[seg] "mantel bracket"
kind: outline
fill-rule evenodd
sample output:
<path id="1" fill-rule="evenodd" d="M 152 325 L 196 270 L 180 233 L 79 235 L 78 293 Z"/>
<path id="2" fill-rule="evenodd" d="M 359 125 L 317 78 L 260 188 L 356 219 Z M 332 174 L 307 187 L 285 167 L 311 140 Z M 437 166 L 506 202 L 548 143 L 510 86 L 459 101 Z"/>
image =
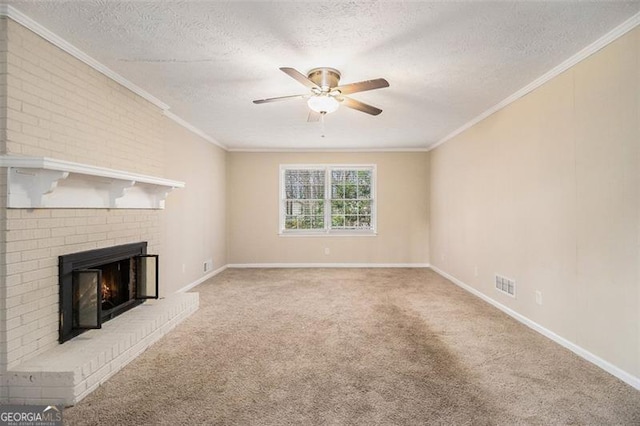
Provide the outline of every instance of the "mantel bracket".
<path id="1" fill-rule="evenodd" d="M 0 167 L 7 167 L 7 208 L 101 208 L 160 209 L 164 208 L 166 196 L 175 188 L 183 188 L 186 183 L 151 176 L 143 175 L 44 157 L 28 157 L 0 155 Z"/>

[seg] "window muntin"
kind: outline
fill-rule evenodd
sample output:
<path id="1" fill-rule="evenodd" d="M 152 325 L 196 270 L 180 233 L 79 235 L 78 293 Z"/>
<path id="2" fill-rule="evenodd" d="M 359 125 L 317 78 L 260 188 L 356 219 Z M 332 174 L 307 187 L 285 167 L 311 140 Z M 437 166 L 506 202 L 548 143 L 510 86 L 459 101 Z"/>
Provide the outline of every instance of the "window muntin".
<path id="1" fill-rule="evenodd" d="M 353 170 L 355 169 L 335 169 L 331 171 L 331 229 L 371 229 L 371 216 L 372 208 L 371 184 L 373 171 L 370 169 Z"/>
<path id="2" fill-rule="evenodd" d="M 289 169 L 284 171 L 285 213 L 285 229 L 294 230 L 324 229 L 325 211 L 325 170 L 301 169 Z"/>
<path id="3" fill-rule="evenodd" d="M 375 234 L 375 165 L 323 165 L 319 166 L 303 165 L 281 165 L 281 181 L 280 232 L 294 234 L 319 234 L 332 233 L 355 234 L 364 233 Z"/>

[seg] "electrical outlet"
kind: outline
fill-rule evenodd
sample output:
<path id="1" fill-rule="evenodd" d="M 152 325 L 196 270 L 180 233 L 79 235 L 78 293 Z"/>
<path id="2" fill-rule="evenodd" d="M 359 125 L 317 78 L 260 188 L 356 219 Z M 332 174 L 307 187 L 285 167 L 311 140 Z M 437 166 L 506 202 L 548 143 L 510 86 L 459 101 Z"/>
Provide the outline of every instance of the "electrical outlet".
<path id="1" fill-rule="evenodd" d="M 213 261 L 211 258 L 203 263 L 203 270 L 204 272 L 208 272 L 212 270 L 213 268 Z"/>
<path id="2" fill-rule="evenodd" d="M 324 247 L 324 254 L 326 255 L 330 255 L 330 248 L 326 247 L 325 249 Z"/>
<path id="3" fill-rule="evenodd" d="M 542 305 L 543 304 L 542 293 L 541 291 L 537 290 L 535 292 L 535 298 L 536 302 L 538 305 Z"/>

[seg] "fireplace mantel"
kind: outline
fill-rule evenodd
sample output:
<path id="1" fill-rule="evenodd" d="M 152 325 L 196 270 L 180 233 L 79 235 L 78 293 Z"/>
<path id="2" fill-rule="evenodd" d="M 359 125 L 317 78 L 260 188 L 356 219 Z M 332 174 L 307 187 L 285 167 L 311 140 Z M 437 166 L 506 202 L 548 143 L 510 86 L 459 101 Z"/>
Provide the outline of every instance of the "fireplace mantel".
<path id="1" fill-rule="evenodd" d="M 183 188 L 186 183 L 157 177 L 143 175 L 78 163 L 71 162 L 44 157 L 34 157 L 2 155 L 0 159 L 0 167 L 7 167 L 7 208 L 56 208 L 163 209 L 168 193 L 176 188 Z"/>

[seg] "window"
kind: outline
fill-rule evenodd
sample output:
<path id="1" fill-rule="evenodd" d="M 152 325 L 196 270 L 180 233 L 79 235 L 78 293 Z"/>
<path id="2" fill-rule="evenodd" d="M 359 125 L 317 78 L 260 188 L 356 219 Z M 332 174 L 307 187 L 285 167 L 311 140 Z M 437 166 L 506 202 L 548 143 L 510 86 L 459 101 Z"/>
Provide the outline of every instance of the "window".
<path id="1" fill-rule="evenodd" d="M 282 165 L 281 169 L 280 188 L 281 199 L 280 206 L 280 233 L 285 234 L 323 235 L 328 234 L 366 234 L 371 235 L 375 233 L 375 165 Z"/>

